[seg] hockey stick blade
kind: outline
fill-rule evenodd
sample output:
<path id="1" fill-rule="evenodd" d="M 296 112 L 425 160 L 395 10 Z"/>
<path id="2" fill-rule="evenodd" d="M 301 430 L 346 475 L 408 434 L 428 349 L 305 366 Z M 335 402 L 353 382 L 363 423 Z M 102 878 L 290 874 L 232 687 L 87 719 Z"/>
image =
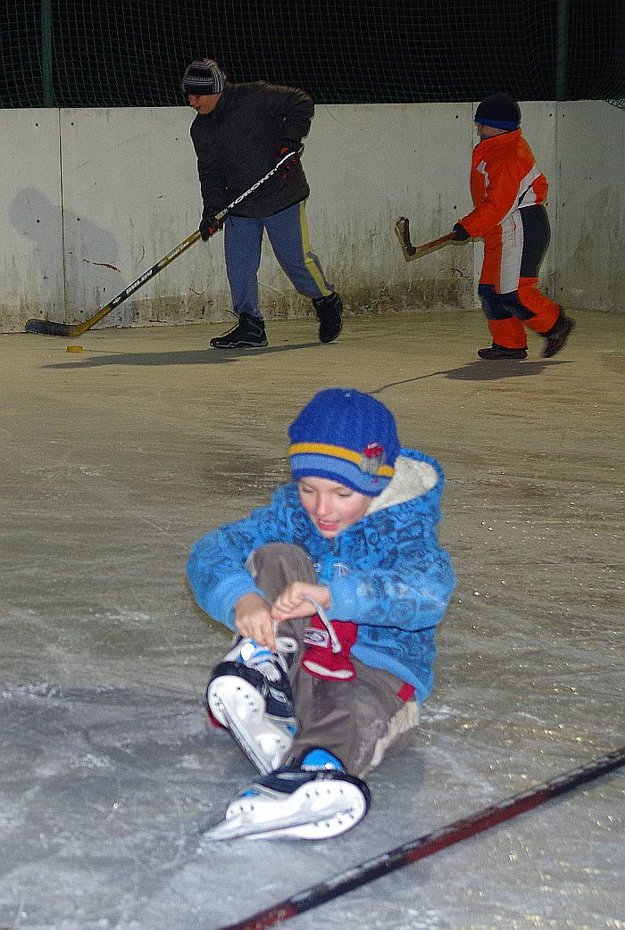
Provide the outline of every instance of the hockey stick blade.
<path id="1" fill-rule="evenodd" d="M 29 319 L 25 325 L 25 332 L 43 335 L 77 337 L 95 325 L 179 256 L 200 238 L 200 230 L 195 230 L 172 250 L 92 316 L 80 323 L 68 324 L 38 319 Z M 252 186 L 216 215 L 216 219 L 221 221 L 240 203 L 276 174 L 284 163 L 295 155 L 299 158 L 303 151 L 303 145 L 297 150 L 286 153 L 269 172 L 257 181 Z"/>
<path id="2" fill-rule="evenodd" d="M 525 792 L 512 796 L 482 810 L 472 816 L 460 819 L 438 830 L 420 837 L 355 866 L 335 876 L 295 894 L 281 902 L 240 921 L 223 927 L 218 930 L 262 930 L 283 922 L 349 892 L 391 872 L 424 858 L 528 811 L 552 799 L 611 772 L 625 764 L 625 746 L 576 769 L 560 775 Z"/>
<path id="3" fill-rule="evenodd" d="M 399 241 L 406 261 L 410 261 L 414 258 L 416 250 L 410 240 L 409 219 L 405 217 L 400 217 L 396 223 L 394 229 Z"/>
<path id="4" fill-rule="evenodd" d="M 394 229 L 400 243 L 405 260 L 409 262 L 420 258 L 443 247 L 454 240 L 455 236 L 453 232 L 431 241 L 414 246 L 410 239 L 410 232 L 409 219 L 405 217 L 400 217 L 396 223 Z"/>
<path id="5" fill-rule="evenodd" d="M 25 333 L 48 335 L 65 336 L 73 336 L 78 334 L 74 331 L 79 327 L 63 323 L 40 319 L 29 319 L 25 325 Z"/>

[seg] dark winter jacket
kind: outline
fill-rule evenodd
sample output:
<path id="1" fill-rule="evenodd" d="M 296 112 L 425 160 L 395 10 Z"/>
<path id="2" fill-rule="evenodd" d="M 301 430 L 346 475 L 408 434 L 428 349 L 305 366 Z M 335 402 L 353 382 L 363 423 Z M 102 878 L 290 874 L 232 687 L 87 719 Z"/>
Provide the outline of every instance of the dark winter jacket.
<path id="1" fill-rule="evenodd" d="M 251 187 L 279 162 L 281 145 L 288 142 L 296 149 L 309 131 L 314 112 L 314 102 L 303 90 L 259 82 L 248 84 L 226 84 L 215 109 L 208 115 L 197 114 L 190 131 L 197 156 L 198 171 L 204 208 L 209 213 L 217 213 Z M 305 199 L 310 191 L 302 166 L 298 162 L 284 177 L 282 171 L 265 183 L 232 211 L 233 215 L 259 218 L 274 214 Z"/>
<path id="2" fill-rule="evenodd" d="M 436 627 L 445 613 L 455 581 L 448 553 L 438 544 L 437 528 L 444 477 L 439 464 L 422 453 L 404 448 L 395 465 L 395 475 L 386 489 L 373 500 L 366 515 L 331 541 L 321 536 L 300 503 L 295 482 L 277 489 L 270 505 L 254 511 L 248 517 L 207 534 L 193 546 L 188 563 L 188 577 L 197 602 L 210 615 L 234 630 L 234 605 L 240 597 L 250 592 L 260 593 L 244 562 L 252 551 L 271 541 L 297 544 L 309 554 L 321 582 L 329 588 L 331 596 L 330 619 L 358 623 L 358 635 L 351 654 L 368 666 L 387 670 L 415 687 L 417 697 L 421 702 L 432 690 Z"/>

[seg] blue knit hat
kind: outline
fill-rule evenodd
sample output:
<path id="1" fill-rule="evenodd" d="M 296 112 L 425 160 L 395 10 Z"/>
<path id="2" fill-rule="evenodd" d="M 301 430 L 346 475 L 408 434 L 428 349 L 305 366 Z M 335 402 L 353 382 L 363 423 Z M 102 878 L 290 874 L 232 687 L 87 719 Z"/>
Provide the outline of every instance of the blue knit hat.
<path id="1" fill-rule="evenodd" d="M 486 98 L 478 105 L 474 119 L 476 123 L 507 131 L 512 131 L 518 128 L 521 120 L 521 112 L 517 103 L 508 95 L 504 93 L 497 93 Z"/>
<path id="2" fill-rule="evenodd" d="M 298 415 L 289 428 L 291 469 L 294 480 L 312 476 L 333 480 L 356 491 L 373 497 L 379 495 L 389 483 L 394 473 L 394 464 L 401 448 L 393 415 L 383 404 L 369 395 L 353 389 L 328 389 L 318 392 Z"/>
<path id="3" fill-rule="evenodd" d="M 219 94 L 223 91 L 226 80 L 225 74 L 214 60 L 206 58 L 199 60 L 194 60 L 187 68 L 182 79 L 182 89 L 185 96 L 190 94 L 195 96 Z"/>

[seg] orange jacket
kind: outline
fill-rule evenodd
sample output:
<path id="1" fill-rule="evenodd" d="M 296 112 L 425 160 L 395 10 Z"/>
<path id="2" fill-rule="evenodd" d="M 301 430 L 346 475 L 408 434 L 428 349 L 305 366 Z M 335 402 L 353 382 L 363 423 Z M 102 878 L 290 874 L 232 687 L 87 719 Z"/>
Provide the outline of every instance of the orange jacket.
<path id="1" fill-rule="evenodd" d="M 538 169 L 531 149 L 521 134 L 521 129 L 510 132 L 478 142 L 473 151 L 470 179 L 470 186 L 474 209 L 459 221 L 471 237 L 488 237 L 489 233 L 496 230 L 503 220 L 518 208 L 544 203 L 548 190 L 546 178 Z"/>

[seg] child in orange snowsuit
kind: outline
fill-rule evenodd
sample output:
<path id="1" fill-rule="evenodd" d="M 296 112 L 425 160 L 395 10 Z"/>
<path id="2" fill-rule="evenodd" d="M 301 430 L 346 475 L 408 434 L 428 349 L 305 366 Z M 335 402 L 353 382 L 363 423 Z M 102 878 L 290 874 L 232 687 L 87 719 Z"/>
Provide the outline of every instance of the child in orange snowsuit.
<path id="1" fill-rule="evenodd" d="M 574 324 L 561 307 L 538 289 L 538 272 L 550 240 L 550 227 L 544 204 L 548 189 L 546 178 L 538 168 L 531 150 L 519 128 L 521 114 L 517 103 L 505 94 L 498 93 L 483 100 L 476 109 L 475 118 L 480 141 L 473 150 L 470 183 L 474 209 L 454 225 L 456 240 L 480 237 L 484 242 L 484 257 L 478 290 L 493 341 L 491 346 L 477 351 L 480 357 L 487 360 L 510 359 L 525 359 L 527 355 L 526 327 L 546 338 L 543 357 L 550 358 L 563 348 Z"/>

